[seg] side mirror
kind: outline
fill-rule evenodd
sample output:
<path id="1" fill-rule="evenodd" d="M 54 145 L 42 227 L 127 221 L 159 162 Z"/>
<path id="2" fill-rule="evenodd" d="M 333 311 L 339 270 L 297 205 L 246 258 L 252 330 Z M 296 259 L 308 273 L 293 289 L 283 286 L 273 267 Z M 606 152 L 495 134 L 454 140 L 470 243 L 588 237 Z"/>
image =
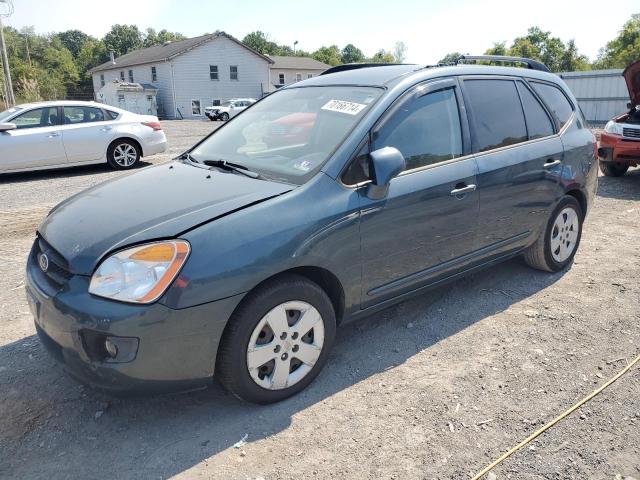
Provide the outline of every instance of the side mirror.
<path id="1" fill-rule="evenodd" d="M 13 130 L 17 128 L 16 124 L 14 123 L 0 123 L 0 132 L 8 131 L 9 130 Z"/>
<path id="2" fill-rule="evenodd" d="M 406 168 L 406 163 L 404 157 L 400 151 L 393 147 L 384 147 L 370 153 L 371 167 L 373 171 L 373 179 L 366 192 L 367 197 L 373 200 L 378 200 L 386 197 L 391 179 L 395 177 Z"/>

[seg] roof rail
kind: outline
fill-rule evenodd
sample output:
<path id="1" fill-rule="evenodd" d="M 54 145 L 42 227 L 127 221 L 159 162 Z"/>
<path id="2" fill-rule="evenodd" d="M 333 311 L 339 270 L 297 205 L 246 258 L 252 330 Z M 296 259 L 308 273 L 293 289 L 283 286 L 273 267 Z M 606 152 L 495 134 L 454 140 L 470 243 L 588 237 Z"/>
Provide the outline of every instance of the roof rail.
<path id="1" fill-rule="evenodd" d="M 475 56 L 471 55 L 463 55 L 458 58 L 457 63 L 462 63 L 465 61 L 488 61 L 495 62 L 518 63 L 526 65 L 530 69 L 542 71 L 546 72 L 550 72 L 549 68 L 542 63 L 528 58 L 508 56 L 492 55 L 479 55 Z"/>
<path id="2" fill-rule="evenodd" d="M 365 68 L 384 66 L 396 66 L 402 64 L 392 63 L 346 63 L 348 64 L 343 64 L 332 67 L 322 72 L 320 75 L 324 75 L 334 73 L 350 70 Z"/>

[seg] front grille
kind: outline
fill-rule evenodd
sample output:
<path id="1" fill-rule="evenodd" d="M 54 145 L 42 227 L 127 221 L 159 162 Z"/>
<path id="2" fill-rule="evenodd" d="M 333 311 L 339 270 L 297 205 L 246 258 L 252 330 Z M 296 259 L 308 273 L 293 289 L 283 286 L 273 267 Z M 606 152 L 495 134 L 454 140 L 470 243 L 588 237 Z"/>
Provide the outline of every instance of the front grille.
<path id="1" fill-rule="evenodd" d="M 43 273 L 48 279 L 59 287 L 63 286 L 72 276 L 67 263 L 63 256 L 54 249 L 42 238 L 38 237 L 36 241 L 35 256 L 34 260 L 36 265 L 40 265 L 38 261 L 41 254 L 46 254 L 48 259 L 48 266 L 47 271 Z"/>
<path id="2" fill-rule="evenodd" d="M 636 129 L 637 128 L 623 128 L 623 136 L 625 137 L 636 138 L 640 139 L 640 128 Z"/>

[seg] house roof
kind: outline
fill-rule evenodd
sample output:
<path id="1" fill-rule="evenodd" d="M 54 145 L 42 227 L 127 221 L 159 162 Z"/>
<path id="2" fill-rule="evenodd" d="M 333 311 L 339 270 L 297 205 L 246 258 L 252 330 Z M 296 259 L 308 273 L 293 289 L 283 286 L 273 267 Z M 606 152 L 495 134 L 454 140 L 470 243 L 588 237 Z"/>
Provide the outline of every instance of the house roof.
<path id="1" fill-rule="evenodd" d="M 270 63 L 274 63 L 272 59 L 248 47 L 232 36 L 223 32 L 218 32 L 213 34 L 209 34 L 187 39 L 154 46 L 130 52 L 115 59 L 115 64 L 110 61 L 104 63 L 88 71 L 92 73 L 143 64 L 166 61 L 210 41 L 223 36 L 231 40 L 249 50 L 256 55 Z"/>
<path id="2" fill-rule="evenodd" d="M 312 70 L 321 70 L 323 71 L 331 67 L 331 66 L 309 57 L 295 56 L 284 56 L 268 55 L 275 63 L 270 67 L 273 69 L 289 69 Z"/>

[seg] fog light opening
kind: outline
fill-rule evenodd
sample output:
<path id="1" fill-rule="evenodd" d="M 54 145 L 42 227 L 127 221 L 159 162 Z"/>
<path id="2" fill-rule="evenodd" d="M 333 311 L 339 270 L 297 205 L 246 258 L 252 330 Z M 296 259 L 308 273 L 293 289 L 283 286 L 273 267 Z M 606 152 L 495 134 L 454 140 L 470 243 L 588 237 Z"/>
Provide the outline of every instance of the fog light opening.
<path id="1" fill-rule="evenodd" d="M 110 358 L 114 359 L 117 357 L 118 353 L 118 348 L 116 344 L 110 339 L 112 338 L 107 338 L 104 343 L 105 350 L 107 354 L 108 354 Z"/>

